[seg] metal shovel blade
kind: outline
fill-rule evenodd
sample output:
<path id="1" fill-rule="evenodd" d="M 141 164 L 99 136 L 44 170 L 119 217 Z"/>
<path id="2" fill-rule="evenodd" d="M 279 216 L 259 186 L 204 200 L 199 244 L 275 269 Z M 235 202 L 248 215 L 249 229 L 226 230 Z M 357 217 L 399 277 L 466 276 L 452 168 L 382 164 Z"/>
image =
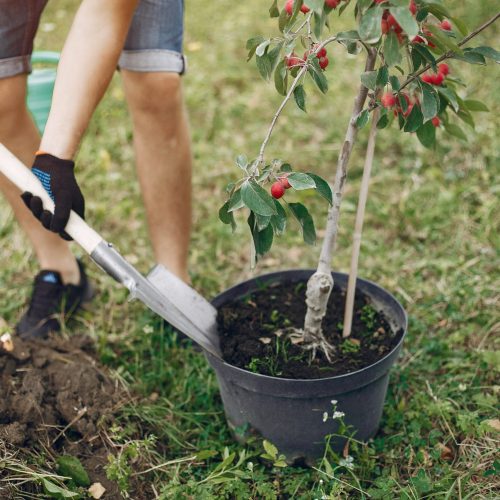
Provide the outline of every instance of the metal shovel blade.
<path id="1" fill-rule="evenodd" d="M 147 279 L 161 294 L 165 298 L 175 305 L 184 315 L 188 317 L 198 330 L 202 331 L 211 341 L 217 345 L 219 341 L 217 325 L 217 311 L 213 305 L 209 302 L 195 290 L 163 266 L 158 263 L 150 272 L 147 276 Z"/>
<path id="2" fill-rule="evenodd" d="M 131 298 L 136 298 L 180 331 L 188 336 L 206 350 L 219 358 L 221 357 L 216 319 L 217 312 L 214 307 L 193 289 L 167 270 L 162 266 L 156 266 L 148 277 L 144 277 L 130 264 L 108 243 L 103 241 L 95 249 L 90 255 L 93 261 L 111 276 L 129 289 Z"/>

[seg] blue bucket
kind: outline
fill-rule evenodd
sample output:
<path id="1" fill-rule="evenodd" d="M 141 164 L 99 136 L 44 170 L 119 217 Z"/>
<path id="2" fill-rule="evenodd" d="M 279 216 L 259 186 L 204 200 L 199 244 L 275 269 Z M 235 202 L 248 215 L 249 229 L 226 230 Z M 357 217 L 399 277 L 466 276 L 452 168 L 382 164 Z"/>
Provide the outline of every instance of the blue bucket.
<path id="1" fill-rule="evenodd" d="M 53 67 L 36 67 L 28 77 L 28 85 L 27 102 L 28 108 L 34 119 L 37 127 L 41 134 L 43 134 L 50 110 L 56 75 L 56 70 L 60 55 L 58 52 L 45 51 L 33 52 L 31 60 L 33 64 L 42 64 L 46 66 L 50 65 Z"/>

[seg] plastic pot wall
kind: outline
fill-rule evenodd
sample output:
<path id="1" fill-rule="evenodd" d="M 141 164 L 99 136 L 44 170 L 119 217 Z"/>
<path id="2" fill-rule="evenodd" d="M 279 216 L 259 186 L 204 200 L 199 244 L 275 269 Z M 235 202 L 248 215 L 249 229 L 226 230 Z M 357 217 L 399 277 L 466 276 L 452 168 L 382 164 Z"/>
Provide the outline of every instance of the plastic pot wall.
<path id="1" fill-rule="evenodd" d="M 389 380 L 389 371 L 400 351 L 407 328 L 407 316 L 402 306 L 389 292 L 369 281 L 357 279 L 357 290 L 361 290 L 371 298 L 376 309 L 383 310 L 395 332 L 402 329 L 404 334 L 393 350 L 374 364 L 352 373 L 328 378 L 307 380 L 286 379 L 256 374 L 228 364 L 207 353 L 207 359 L 215 370 L 228 423 L 237 440 L 244 439 L 238 429 L 250 429 L 273 443 L 286 456 L 289 463 L 312 463 L 323 455 L 325 448 L 325 437 L 337 433 L 339 422 L 330 418 L 325 423 L 323 417 L 325 411 L 332 416 L 332 400 L 337 400 L 336 409 L 345 413 L 344 422 L 354 428 L 356 439 L 364 441 L 374 436 L 378 429 Z M 314 271 L 310 270 L 291 270 L 268 274 L 241 283 L 221 293 L 212 301 L 216 308 L 228 302 L 261 288 L 266 284 L 280 282 L 289 284 L 307 280 Z M 333 437 L 329 443 L 337 452 L 345 445 L 345 438 Z M 335 281 L 344 290 L 347 285 L 347 274 L 333 273 Z"/>

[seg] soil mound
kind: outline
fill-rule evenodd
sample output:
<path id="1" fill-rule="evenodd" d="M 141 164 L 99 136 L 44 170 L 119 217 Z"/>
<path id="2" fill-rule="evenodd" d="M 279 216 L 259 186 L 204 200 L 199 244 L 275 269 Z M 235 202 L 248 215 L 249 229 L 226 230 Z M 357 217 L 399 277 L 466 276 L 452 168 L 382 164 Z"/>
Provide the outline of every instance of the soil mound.
<path id="1" fill-rule="evenodd" d="M 45 341 L 23 341 L 17 337 L 13 337 L 14 349 L 9 352 L 0 349 L 0 439 L 9 446 L 19 449 L 39 450 L 54 458 L 60 455 L 71 455 L 78 458 L 88 473 L 92 482 L 100 482 L 107 490 L 105 498 L 120 498 L 116 485 L 107 479 L 104 467 L 108 462 L 107 457 L 110 451 L 100 429 L 112 420 L 114 412 L 128 400 L 128 393 L 97 364 L 91 338 L 83 336 L 77 336 L 67 340 L 55 337 Z"/>

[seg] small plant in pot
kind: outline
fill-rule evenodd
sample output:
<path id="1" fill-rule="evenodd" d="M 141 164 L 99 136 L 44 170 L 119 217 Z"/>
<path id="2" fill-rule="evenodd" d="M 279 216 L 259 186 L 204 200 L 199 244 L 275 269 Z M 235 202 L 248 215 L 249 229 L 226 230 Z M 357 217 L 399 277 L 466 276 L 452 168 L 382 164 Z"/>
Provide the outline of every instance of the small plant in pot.
<path id="1" fill-rule="evenodd" d="M 236 212 L 245 212 L 252 239 L 252 264 L 271 249 L 274 238 L 284 233 L 289 219 L 296 219 L 307 244 L 316 242 L 315 222 L 299 191 L 313 190 L 330 204 L 317 269 L 284 271 L 261 276 L 228 289 L 213 301 L 218 310 L 224 362 L 207 355 L 216 371 L 229 424 L 236 432 L 248 426 L 272 442 L 290 463 L 299 460 L 309 463 L 323 454 L 326 436 L 337 433 L 340 415 L 354 431 L 356 439 L 365 440 L 376 434 L 381 416 L 390 369 L 400 351 L 407 326 L 407 315 L 397 300 L 381 287 L 357 276 L 362 226 L 378 130 L 396 125 L 402 133 L 414 133 L 425 148 L 435 148 L 437 135 L 447 134 L 464 140 L 466 136 L 456 121 L 474 126 L 472 112 L 488 110 L 481 102 L 460 97 L 461 82 L 454 72 L 460 62 L 484 65 L 489 58 L 499 63 L 499 52 L 487 46 L 472 47 L 471 40 L 498 19 L 498 13 L 472 32 L 446 9 L 445 2 L 421 0 L 288 0 L 281 6 L 274 0 L 268 12 L 277 19 L 278 33 L 271 37 L 257 36 L 246 42 L 250 60 L 255 56 L 257 68 L 264 79 L 271 80 L 283 99 L 274 116 L 255 160 L 240 154 L 236 161 L 242 176 L 227 187 L 228 198 L 218 213 L 223 223 L 236 227 Z M 292 100 L 301 110 L 306 111 L 306 93 L 315 88 L 326 94 L 329 76 L 337 47 L 365 58 L 364 71 L 359 74 L 359 88 L 331 184 L 313 172 L 297 172 L 287 159 L 265 159 L 266 147 L 286 105 Z M 370 125 L 353 239 L 350 275 L 332 272 L 332 263 L 349 160 L 360 129 Z M 346 11 L 353 14 L 355 23 L 351 31 L 335 32 L 335 19 Z M 345 444 L 341 438 L 329 442 L 338 451 Z"/>

